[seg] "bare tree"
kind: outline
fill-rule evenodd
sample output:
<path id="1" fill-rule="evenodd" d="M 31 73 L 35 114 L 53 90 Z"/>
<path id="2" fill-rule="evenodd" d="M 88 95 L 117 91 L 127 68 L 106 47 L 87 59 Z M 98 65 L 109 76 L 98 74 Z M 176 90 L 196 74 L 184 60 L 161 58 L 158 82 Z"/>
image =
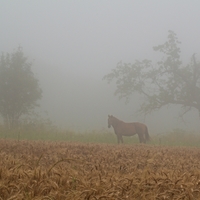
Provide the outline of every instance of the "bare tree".
<path id="1" fill-rule="evenodd" d="M 152 61 L 146 59 L 142 61 L 136 60 L 133 64 L 120 62 L 117 64 L 116 68 L 112 70 L 109 74 L 105 75 L 103 79 L 109 82 L 116 80 L 116 86 L 115 95 L 119 96 L 119 98 L 125 98 L 127 103 L 132 94 L 136 92 L 144 96 L 144 101 L 141 105 L 139 111 L 145 115 L 149 113 L 162 107 L 170 104 L 181 105 L 182 109 L 181 117 L 193 108 L 197 109 L 200 116 L 200 64 L 196 60 L 195 53 L 191 58 L 189 64 L 185 66 L 181 63 L 180 56 L 181 51 L 179 47 L 180 43 L 176 35 L 173 31 L 169 31 L 167 40 L 164 44 L 153 47 L 154 51 L 162 53 L 164 56 L 161 60 L 155 64 L 152 63 Z"/>

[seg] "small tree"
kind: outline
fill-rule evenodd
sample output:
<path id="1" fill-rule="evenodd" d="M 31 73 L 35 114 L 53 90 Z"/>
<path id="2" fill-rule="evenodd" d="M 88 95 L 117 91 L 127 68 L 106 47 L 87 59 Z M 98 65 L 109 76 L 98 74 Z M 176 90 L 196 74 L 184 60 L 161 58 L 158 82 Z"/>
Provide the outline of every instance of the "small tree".
<path id="1" fill-rule="evenodd" d="M 193 108 L 197 109 L 200 116 L 200 63 L 197 63 L 195 55 L 192 56 L 190 61 L 188 65 L 184 66 L 180 59 L 180 52 L 181 52 L 179 47 L 180 43 L 177 38 L 176 34 L 172 31 L 169 31 L 168 38 L 164 44 L 153 47 L 154 51 L 160 52 L 165 55 L 162 60 L 158 62 L 154 65 L 151 60 L 147 60 L 140 61 L 136 60 L 134 64 L 119 62 L 116 68 L 112 70 L 112 72 L 106 75 L 105 75 L 103 79 L 108 81 L 108 83 L 116 79 L 117 88 L 115 92 L 120 98 L 124 98 L 128 101 L 131 95 L 136 92 L 144 96 L 144 101 L 141 105 L 139 111 L 145 115 L 166 105 L 170 104 L 181 105 L 183 110 L 181 117 Z"/>
<path id="2" fill-rule="evenodd" d="M 29 114 L 30 111 L 36 106 L 38 106 L 37 102 L 42 96 L 42 91 L 39 86 L 38 80 L 34 76 L 33 72 L 31 70 L 32 63 L 29 63 L 24 55 L 21 46 L 16 51 L 11 54 L 7 53 L 6 56 L 3 52 L 0 59 L 0 113 L 4 120 L 4 122 L 9 128 L 13 128 L 18 124 L 19 118 L 23 115 Z"/>

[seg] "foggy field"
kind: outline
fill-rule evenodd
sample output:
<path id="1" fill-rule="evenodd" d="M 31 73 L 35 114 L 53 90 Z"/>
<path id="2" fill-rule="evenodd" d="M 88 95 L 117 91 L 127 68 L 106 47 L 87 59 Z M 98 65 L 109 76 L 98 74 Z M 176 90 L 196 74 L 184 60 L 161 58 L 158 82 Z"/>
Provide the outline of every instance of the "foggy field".
<path id="1" fill-rule="evenodd" d="M 171 200 L 175 199 L 196 200 L 200 199 L 200 60 L 200 44 L 199 40 L 200 30 L 198 20 L 200 16 L 200 1 L 158 1 L 154 0 L 118 1 L 34 1 L 1 1 L 0 12 L 1 31 L 0 62 L 0 200 L 133 200 Z M 136 132 L 140 135 L 140 141 L 151 139 L 145 144 L 140 144 L 138 135 L 123 138 L 124 144 L 116 144 L 121 140 L 121 135 L 130 135 Z"/>
<path id="2" fill-rule="evenodd" d="M 84 199 L 93 200 L 139 199 L 199 199 L 200 197 L 200 183 L 199 166 L 200 153 L 198 148 L 172 147 L 166 147 L 147 145 L 141 145 L 137 144 L 133 145 L 86 144 L 78 142 L 58 142 L 36 141 L 21 141 L 0 139 L 0 196 L 2 200 L 9 199 L 21 200 L 22 199 L 30 199 L 34 200 L 45 199 L 54 199 L 58 200 L 73 199 L 80 200 Z"/>

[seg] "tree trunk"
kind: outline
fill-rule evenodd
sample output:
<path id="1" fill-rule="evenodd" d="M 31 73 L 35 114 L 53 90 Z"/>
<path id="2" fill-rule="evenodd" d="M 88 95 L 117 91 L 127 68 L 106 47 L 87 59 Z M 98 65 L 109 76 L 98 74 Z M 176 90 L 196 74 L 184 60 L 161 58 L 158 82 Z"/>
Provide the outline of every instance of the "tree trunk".
<path id="1" fill-rule="evenodd" d="M 12 115 L 8 116 L 10 115 L 8 115 L 4 117 L 4 124 L 7 130 L 8 129 L 13 129 L 17 127 L 18 127 L 19 123 L 19 117 L 16 117 Z"/>

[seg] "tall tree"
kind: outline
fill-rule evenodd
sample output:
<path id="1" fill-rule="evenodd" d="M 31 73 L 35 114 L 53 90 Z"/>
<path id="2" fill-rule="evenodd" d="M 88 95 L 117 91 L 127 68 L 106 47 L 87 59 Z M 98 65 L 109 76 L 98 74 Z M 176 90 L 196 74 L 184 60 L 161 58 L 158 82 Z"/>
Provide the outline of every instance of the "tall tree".
<path id="1" fill-rule="evenodd" d="M 35 77 L 31 69 L 32 63 L 29 63 L 27 57 L 25 57 L 21 47 L 20 47 L 11 54 L 7 53 L 7 54 L 2 53 L 0 60 L 0 113 L 3 118 L 5 123 L 11 128 L 17 125 L 20 117 L 23 115 L 29 114 L 29 112 L 37 106 L 38 106 L 37 102 L 42 96 L 42 91 L 39 86 L 39 82 Z"/>
<path id="2" fill-rule="evenodd" d="M 116 84 L 117 88 L 115 91 L 115 95 L 117 95 L 121 98 L 124 98 L 128 101 L 132 94 L 136 92 L 144 96 L 144 101 L 141 105 L 139 111 L 145 115 L 149 113 L 162 107 L 170 104 L 181 105 L 182 109 L 181 117 L 193 108 L 197 109 L 200 116 L 200 63 L 196 61 L 195 53 L 192 57 L 188 65 L 183 65 L 180 59 L 180 55 L 181 51 L 179 46 L 180 44 L 176 35 L 173 31 L 169 31 L 167 40 L 164 44 L 153 47 L 154 51 L 159 52 L 164 55 L 162 59 L 154 65 L 152 61 L 146 59 L 142 61 L 137 60 L 132 64 L 119 62 L 116 67 L 109 74 L 105 75 L 103 79 L 108 81 L 109 84 L 112 80 L 116 80 Z"/>

